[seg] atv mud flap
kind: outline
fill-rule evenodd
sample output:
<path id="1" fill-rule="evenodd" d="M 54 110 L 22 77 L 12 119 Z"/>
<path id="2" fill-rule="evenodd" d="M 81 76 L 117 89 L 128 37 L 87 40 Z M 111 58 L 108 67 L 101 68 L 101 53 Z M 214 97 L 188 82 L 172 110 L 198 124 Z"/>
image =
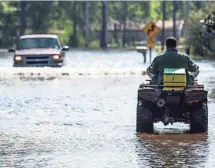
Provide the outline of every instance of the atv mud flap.
<path id="1" fill-rule="evenodd" d="M 208 92 L 204 90 L 198 89 L 187 89 L 186 91 L 185 89 L 184 95 L 185 93 L 184 101 L 187 102 L 199 101 L 203 101 L 207 100 L 207 98 Z"/>
<path id="2" fill-rule="evenodd" d="M 160 97 L 161 93 L 161 91 L 157 89 L 151 88 L 141 88 L 139 89 L 138 90 L 138 99 L 141 100 L 156 102 L 157 102 Z"/>

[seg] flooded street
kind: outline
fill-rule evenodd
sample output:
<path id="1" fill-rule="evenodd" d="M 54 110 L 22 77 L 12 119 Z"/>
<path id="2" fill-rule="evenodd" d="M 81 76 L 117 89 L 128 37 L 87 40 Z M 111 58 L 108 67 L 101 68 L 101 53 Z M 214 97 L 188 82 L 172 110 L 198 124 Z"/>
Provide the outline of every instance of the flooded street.
<path id="1" fill-rule="evenodd" d="M 189 130 L 189 126 L 181 123 L 165 126 L 161 123 L 155 124 L 156 133 L 153 135 L 136 135 L 135 127 L 136 125 L 136 109 L 137 91 L 139 84 L 148 77 L 140 74 L 149 64 L 143 65 L 143 58 L 141 54 L 134 51 L 121 52 L 117 51 L 105 53 L 101 51 L 91 52 L 72 51 L 67 54 L 67 63 L 65 67 L 61 68 L 47 68 L 45 72 L 42 68 L 24 68 L 20 69 L 12 68 L 12 57 L 9 57 L 0 59 L 1 72 L 0 85 L 1 100 L 0 115 L 0 167 L 5 168 L 35 168 L 39 167 L 48 168 L 133 168 L 164 167 L 215 167 L 215 98 L 214 94 L 215 70 L 215 63 L 206 61 L 202 62 L 198 62 L 201 71 L 198 78 L 199 82 L 204 84 L 209 93 L 209 130 L 208 135 L 203 134 L 191 135 L 185 132 Z M 17 71 L 23 70 L 23 77 L 10 75 Z M 42 73 L 39 76 L 31 75 L 31 70 Z M 56 74 L 57 70 L 68 74 L 66 75 Z"/>

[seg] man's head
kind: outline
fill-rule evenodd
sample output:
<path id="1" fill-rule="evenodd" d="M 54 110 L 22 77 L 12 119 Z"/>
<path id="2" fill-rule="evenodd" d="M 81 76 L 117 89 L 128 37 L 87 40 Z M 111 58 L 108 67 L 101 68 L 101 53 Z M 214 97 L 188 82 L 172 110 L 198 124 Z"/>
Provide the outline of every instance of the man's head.
<path id="1" fill-rule="evenodd" d="M 176 38 L 172 37 L 168 37 L 166 40 L 166 45 L 167 49 L 174 48 L 176 48 L 177 45 Z"/>

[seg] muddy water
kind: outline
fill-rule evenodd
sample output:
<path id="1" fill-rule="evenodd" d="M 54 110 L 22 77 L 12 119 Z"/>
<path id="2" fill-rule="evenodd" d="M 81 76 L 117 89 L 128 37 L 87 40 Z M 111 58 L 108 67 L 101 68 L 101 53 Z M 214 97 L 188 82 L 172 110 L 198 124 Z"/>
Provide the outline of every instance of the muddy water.
<path id="1" fill-rule="evenodd" d="M 92 71 L 97 71 L 107 67 L 111 70 L 117 70 L 123 73 L 108 75 L 91 75 L 91 70 L 88 75 L 72 75 L 61 78 L 56 77 L 52 78 L 37 78 L 30 76 L 24 79 L 16 78 L 6 75 L 15 69 L 10 67 L 10 57 L 2 60 L 1 65 L 7 69 L 0 81 L 0 99 L 1 103 L 0 112 L 0 167 L 5 168 L 9 167 L 24 168 L 42 167 L 47 168 L 120 168 L 175 167 L 215 167 L 215 117 L 214 112 L 215 106 L 214 91 L 214 62 L 199 62 L 201 69 L 201 73 L 199 77 L 199 82 L 204 83 L 207 90 L 209 90 L 209 134 L 188 135 L 189 126 L 179 123 L 172 125 L 164 126 L 161 123 L 155 124 L 155 134 L 151 135 L 135 134 L 136 115 L 136 100 L 138 84 L 148 77 L 137 74 L 123 74 L 124 68 L 132 69 L 137 67 L 144 69 L 148 65 L 142 65 L 142 56 L 135 52 L 110 52 L 106 53 L 102 52 L 78 52 L 70 52 L 67 67 L 80 69 L 90 67 Z M 53 74 L 53 69 L 49 72 L 49 76 Z M 23 69 L 24 72 L 28 70 Z"/>

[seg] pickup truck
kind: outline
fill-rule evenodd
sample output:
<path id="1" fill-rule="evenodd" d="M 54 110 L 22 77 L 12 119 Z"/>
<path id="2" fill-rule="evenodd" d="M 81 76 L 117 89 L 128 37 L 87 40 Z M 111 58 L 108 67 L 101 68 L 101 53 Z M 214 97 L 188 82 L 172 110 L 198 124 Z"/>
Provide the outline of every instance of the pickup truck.
<path id="1" fill-rule="evenodd" d="M 13 60 L 13 67 L 61 67 L 64 65 L 65 51 L 69 50 L 69 46 L 61 46 L 61 44 L 57 35 L 49 34 L 31 34 L 29 35 L 24 35 L 20 37 L 16 46 L 16 49 L 11 49 L 7 50 L 14 53 Z"/>

